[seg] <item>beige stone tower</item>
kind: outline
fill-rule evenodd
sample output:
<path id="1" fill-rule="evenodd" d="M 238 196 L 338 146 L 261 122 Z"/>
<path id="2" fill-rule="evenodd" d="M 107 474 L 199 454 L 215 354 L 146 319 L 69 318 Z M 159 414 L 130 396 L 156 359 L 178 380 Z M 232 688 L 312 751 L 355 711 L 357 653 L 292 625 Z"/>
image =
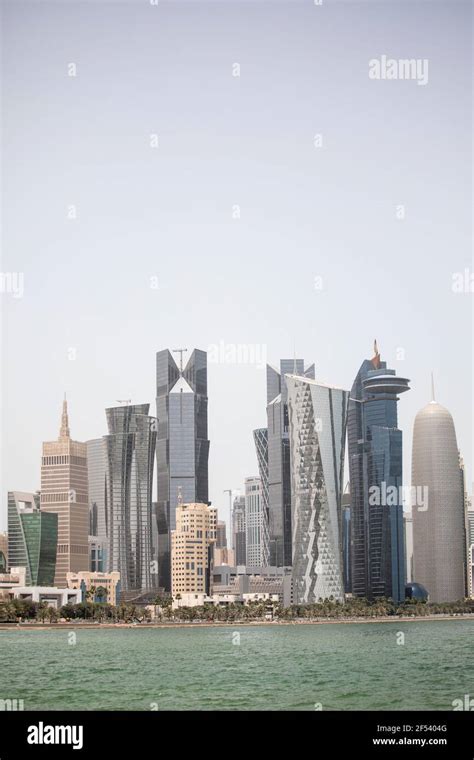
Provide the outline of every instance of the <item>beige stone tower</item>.
<path id="1" fill-rule="evenodd" d="M 66 397 L 63 402 L 60 433 L 57 441 L 43 443 L 41 474 L 41 511 L 58 513 L 58 540 L 55 585 L 62 588 L 66 587 L 66 573 L 71 572 L 89 571 L 89 551 L 88 542 L 89 520 L 87 460 L 87 448 L 85 443 L 71 440 Z"/>
<path id="2" fill-rule="evenodd" d="M 193 503 L 189 504 L 178 504 L 176 511 L 176 529 L 171 532 L 172 595 L 176 598 L 176 594 L 210 594 L 210 578 L 212 570 L 212 550 L 216 540 L 217 520 L 217 509 L 210 507 L 203 503 Z"/>

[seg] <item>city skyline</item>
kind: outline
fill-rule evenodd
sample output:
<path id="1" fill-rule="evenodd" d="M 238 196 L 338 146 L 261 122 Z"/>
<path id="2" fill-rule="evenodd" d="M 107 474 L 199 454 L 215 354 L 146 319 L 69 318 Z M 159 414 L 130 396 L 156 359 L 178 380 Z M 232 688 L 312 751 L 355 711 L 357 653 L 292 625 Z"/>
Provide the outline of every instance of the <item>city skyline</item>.
<path id="1" fill-rule="evenodd" d="M 5 3 L 3 87 L 4 113 L 3 271 L 23 274 L 23 296 L 2 292 L 2 527 L 6 526 L 6 494 L 9 489 L 35 490 L 39 484 L 37 465 L 42 440 L 54 439 L 57 401 L 65 389 L 74 409 L 74 436 L 83 442 L 106 434 L 103 410 L 122 398 L 154 405 L 155 352 L 166 346 L 195 346 L 208 351 L 210 501 L 223 510 L 225 488 L 243 489 L 244 478 L 258 472 L 251 431 L 266 426 L 264 365 L 295 354 L 315 360 L 317 377 L 348 389 L 375 336 L 388 365 L 411 380 L 412 389 L 400 407 L 399 427 L 405 432 L 404 471 L 410 473 L 412 424 L 429 393 L 431 370 L 435 373 L 438 400 L 452 411 L 470 485 L 472 481 L 472 294 L 467 284 L 456 291 L 453 277 L 473 270 L 471 240 L 470 27 L 461 8 L 414 2 L 396 4 L 325 3 L 321 7 L 295 0 L 290 14 L 283 3 L 247 4 L 244 15 L 237 3 L 214 4 L 211 14 L 192 2 L 183 9 L 164 0 L 157 7 L 102 3 L 34 4 Z M 369 61 L 383 54 L 429 59 L 429 81 L 423 88 L 414 81 L 377 81 L 369 78 Z M 223 345 L 254 347 L 255 364 L 234 361 L 215 349 Z M 459 64 L 453 73 L 453 49 Z"/>

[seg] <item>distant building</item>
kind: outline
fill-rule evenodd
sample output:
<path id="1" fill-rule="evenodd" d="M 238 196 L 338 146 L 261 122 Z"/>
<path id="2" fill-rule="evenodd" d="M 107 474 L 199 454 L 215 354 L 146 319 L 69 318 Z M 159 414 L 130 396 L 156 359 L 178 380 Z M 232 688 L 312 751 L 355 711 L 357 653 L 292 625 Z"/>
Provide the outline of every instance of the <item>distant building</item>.
<path id="1" fill-rule="evenodd" d="M 41 586 L 13 586 L 11 593 L 12 598 L 17 599 L 30 600 L 37 603 L 43 602 L 49 607 L 58 609 L 67 604 L 77 605 L 83 601 L 82 589 L 75 589 Z"/>
<path id="2" fill-rule="evenodd" d="M 467 563 L 468 585 L 468 596 L 472 598 L 474 597 L 474 509 L 470 508 L 467 510 L 467 554 L 468 558 Z M 469 504 L 468 506 L 470 507 L 473 505 Z"/>
<path id="3" fill-rule="evenodd" d="M 69 589 L 82 589 L 84 599 L 91 602 L 102 602 L 115 605 L 120 601 L 120 574 L 117 572 L 106 573 L 98 572 L 81 572 L 77 573 L 67 573 L 67 585 Z"/>
<path id="4" fill-rule="evenodd" d="M 1 573 L 0 576 L 0 601 L 5 602 L 13 598 L 13 588 L 24 587 L 26 584 L 26 567 L 11 567 L 9 572 Z"/>
<path id="5" fill-rule="evenodd" d="M 158 568 L 153 562 L 153 522 L 152 497 L 153 473 L 156 439 L 156 419 L 148 415 L 149 404 L 127 405 L 105 409 L 109 433 L 104 437 L 107 456 L 107 518 L 108 530 L 107 571 L 120 573 L 122 594 L 128 600 L 158 588 Z"/>
<path id="6" fill-rule="evenodd" d="M 268 428 L 261 428 L 253 431 L 254 442 L 256 449 L 259 473 L 261 484 L 261 508 L 262 518 L 261 522 L 262 532 L 262 539 L 261 543 L 262 549 L 262 565 L 268 565 L 270 560 L 269 510 L 269 481 L 268 458 Z"/>
<path id="7" fill-rule="evenodd" d="M 56 514 L 58 519 L 58 539 L 56 569 L 54 582 L 56 586 L 64 588 L 66 584 L 66 573 L 88 569 L 89 563 L 88 537 L 89 533 L 89 509 L 87 463 L 87 448 L 85 443 L 73 441 L 70 436 L 67 403 L 64 398 L 62 413 L 60 433 L 57 441 L 43 443 L 41 474 L 41 512 Z"/>
<path id="8" fill-rule="evenodd" d="M 265 538 L 264 523 L 266 519 L 264 512 L 262 493 L 262 485 L 260 477 L 247 477 L 245 480 L 245 505 L 246 527 L 246 565 L 262 566 L 265 555 Z"/>
<path id="9" fill-rule="evenodd" d="M 222 549 L 227 547 L 226 529 L 226 525 L 225 521 L 217 520 L 216 541 L 216 549 Z"/>
<path id="10" fill-rule="evenodd" d="M 413 582 L 413 518 L 411 513 L 404 513 L 405 560 L 406 576 L 406 580 L 407 584 Z"/>
<path id="11" fill-rule="evenodd" d="M 8 532 L 0 532 L 0 573 L 6 573 L 8 565 Z"/>
<path id="12" fill-rule="evenodd" d="M 344 590 L 346 594 L 352 593 L 351 574 L 352 553 L 351 548 L 351 500 L 349 482 L 342 497 L 342 540 L 343 562 Z"/>
<path id="13" fill-rule="evenodd" d="M 89 571 L 94 572 L 105 572 L 107 569 L 107 538 L 101 538 L 97 536 L 91 535 L 88 537 L 89 545 L 89 556 L 90 558 Z"/>
<path id="14" fill-rule="evenodd" d="M 431 602 L 448 602 L 462 599 L 465 595 L 466 576 L 465 567 L 466 543 L 465 508 L 465 498 L 454 422 L 448 410 L 435 401 L 433 391 L 432 400 L 416 415 L 413 432 L 412 465 L 412 488 L 427 488 L 428 502 L 425 509 L 413 508 L 414 560 L 414 580 L 426 588 Z"/>
<path id="15" fill-rule="evenodd" d="M 89 507 L 89 517 L 90 521 L 89 534 L 101 538 L 106 538 L 108 533 L 107 526 L 107 514 L 106 503 L 107 499 L 106 488 L 106 471 L 107 467 L 105 442 L 103 438 L 99 438 L 86 441 L 87 453 L 88 481 Z"/>
<path id="16" fill-rule="evenodd" d="M 235 551 L 226 547 L 222 548 L 214 548 L 213 557 L 213 561 L 215 565 L 224 565 L 235 566 Z"/>
<path id="17" fill-rule="evenodd" d="M 318 599 L 332 598 L 344 602 L 344 587 L 341 524 L 344 457 L 348 403 L 349 395 L 348 391 L 325 385 L 308 378 L 295 375 L 287 375 L 289 427 L 291 458 L 291 476 L 293 542 L 292 573 L 294 603 L 318 603 Z"/>
<path id="18" fill-rule="evenodd" d="M 195 349 L 186 363 L 182 361 L 186 349 L 176 351 L 182 356 L 178 366 L 168 349 L 156 353 L 156 414 L 158 421 L 158 433 L 156 453 L 157 465 L 157 498 L 159 582 L 168 592 L 171 586 L 170 535 L 176 527 L 176 513 L 179 492 L 184 503 L 208 503 L 208 460 L 209 450 L 208 429 L 207 352 Z"/>
<path id="19" fill-rule="evenodd" d="M 172 586 L 172 594 L 175 599 L 178 594 L 197 594 L 202 593 L 209 594 L 211 590 L 212 554 L 216 539 L 217 517 L 217 509 L 202 503 L 192 503 L 188 504 L 178 504 L 176 511 L 176 529 L 171 532 Z"/>
<path id="20" fill-rule="evenodd" d="M 245 496 L 236 496 L 233 503 L 232 521 L 233 527 L 233 544 L 235 555 L 235 565 L 246 565 L 246 530 L 245 507 Z"/>
<path id="21" fill-rule="evenodd" d="M 15 491 L 8 493 L 8 554 L 10 566 L 25 567 L 25 585 L 53 586 L 54 582 L 56 565 L 58 531 L 58 515 L 39 510 L 40 500 L 39 494 Z"/>

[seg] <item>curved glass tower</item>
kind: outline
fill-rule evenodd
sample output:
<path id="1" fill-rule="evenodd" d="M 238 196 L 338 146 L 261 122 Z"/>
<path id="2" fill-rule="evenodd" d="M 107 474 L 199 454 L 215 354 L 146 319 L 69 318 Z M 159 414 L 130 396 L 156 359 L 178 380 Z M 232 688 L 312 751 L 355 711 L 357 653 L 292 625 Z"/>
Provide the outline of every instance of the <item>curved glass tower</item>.
<path id="1" fill-rule="evenodd" d="M 449 411 L 433 400 L 416 415 L 413 433 L 412 468 L 412 486 L 428 488 L 427 508 L 422 510 L 413 505 L 413 580 L 427 588 L 431 602 L 457 601 L 465 596 L 465 525 L 463 480 L 453 419 Z"/>
<path id="2" fill-rule="evenodd" d="M 152 501 L 152 487 L 156 439 L 156 419 L 148 416 L 149 404 L 117 406 L 106 410 L 109 434 L 104 436 L 106 455 L 108 545 L 108 570 L 120 572 L 122 593 L 129 598 L 155 589 L 159 583 L 156 564 L 153 560 L 152 542 L 153 524 Z"/>

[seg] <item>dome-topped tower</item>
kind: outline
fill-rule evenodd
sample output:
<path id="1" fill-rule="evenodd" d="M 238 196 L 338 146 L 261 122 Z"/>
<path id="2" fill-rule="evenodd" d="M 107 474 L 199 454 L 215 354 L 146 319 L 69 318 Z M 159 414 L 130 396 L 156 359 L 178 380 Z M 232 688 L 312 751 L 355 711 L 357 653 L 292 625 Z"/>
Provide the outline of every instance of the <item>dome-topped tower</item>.
<path id="1" fill-rule="evenodd" d="M 414 424 L 412 460 L 412 486 L 427 489 L 427 500 L 422 506 L 413 504 L 413 556 L 414 580 L 427 588 L 431 602 L 454 601 L 465 597 L 464 552 L 464 499 L 462 475 L 460 468 L 459 455 L 454 424 L 451 414 L 447 409 L 435 401 L 433 390 L 431 402 L 417 413 Z"/>

